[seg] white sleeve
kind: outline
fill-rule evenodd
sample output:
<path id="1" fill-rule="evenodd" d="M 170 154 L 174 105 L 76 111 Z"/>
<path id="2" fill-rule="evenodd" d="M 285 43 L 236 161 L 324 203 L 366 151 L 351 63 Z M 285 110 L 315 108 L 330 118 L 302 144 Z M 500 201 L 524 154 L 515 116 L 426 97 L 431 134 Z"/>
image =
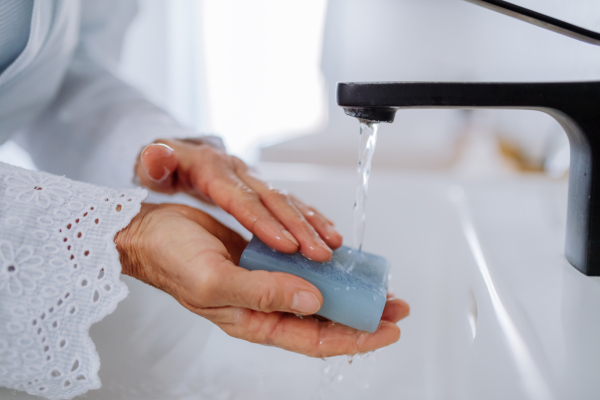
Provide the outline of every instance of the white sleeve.
<path id="1" fill-rule="evenodd" d="M 40 172 L 30 171 L 0 163 L 0 385 L 53 399 L 67 399 L 99 387 L 99 358 L 88 332 L 90 325 L 100 320 L 115 309 L 118 302 L 127 296 L 128 289 L 120 279 L 121 268 L 114 240 L 115 234 L 127 225 L 138 212 L 147 192 L 142 189 L 121 190 L 104 188 Z"/>
<path id="2" fill-rule="evenodd" d="M 136 3 L 132 0 L 83 0 L 82 4 L 79 43 L 57 98 L 38 120 L 16 140 L 30 153 L 39 169 L 78 180 L 113 187 L 131 187 L 135 160 L 143 147 L 157 139 L 199 137 L 198 133 L 182 126 L 170 115 L 149 101 L 139 92 L 118 78 L 115 72 L 124 35 L 130 22 L 136 13 Z M 212 136 L 209 141 L 221 141 Z"/>

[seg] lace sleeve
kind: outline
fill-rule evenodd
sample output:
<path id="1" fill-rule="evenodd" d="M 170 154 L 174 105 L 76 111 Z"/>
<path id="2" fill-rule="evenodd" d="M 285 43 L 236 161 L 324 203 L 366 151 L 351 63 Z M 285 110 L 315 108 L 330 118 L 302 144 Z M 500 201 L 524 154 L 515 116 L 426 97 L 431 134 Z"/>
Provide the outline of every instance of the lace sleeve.
<path id="1" fill-rule="evenodd" d="M 98 375 L 99 358 L 88 332 L 90 325 L 100 320 L 115 309 L 118 302 L 127 296 L 128 289 L 120 279 L 121 266 L 114 242 L 114 235 L 129 223 L 132 217 L 139 212 L 141 203 L 148 193 L 141 189 L 118 190 L 99 187 L 44 173 L 25 170 L 0 163 L 0 385 L 53 399 L 70 398 L 101 386 Z"/>

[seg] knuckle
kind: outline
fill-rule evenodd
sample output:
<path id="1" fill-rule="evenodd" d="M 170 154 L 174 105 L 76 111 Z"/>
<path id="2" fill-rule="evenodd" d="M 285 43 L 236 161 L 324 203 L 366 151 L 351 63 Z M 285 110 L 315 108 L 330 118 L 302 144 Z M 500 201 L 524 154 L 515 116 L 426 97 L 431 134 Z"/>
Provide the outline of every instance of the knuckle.
<path id="1" fill-rule="evenodd" d="M 260 204 L 260 199 L 257 194 L 251 191 L 242 189 L 239 194 L 231 199 L 229 205 L 230 213 L 237 215 L 241 215 L 250 214 L 250 210 L 255 209 L 256 205 Z"/>
<path id="2" fill-rule="evenodd" d="M 242 172 L 247 170 L 248 168 L 246 164 L 242 160 L 235 156 L 229 156 L 234 169 L 237 172 Z"/>
<path id="3" fill-rule="evenodd" d="M 195 182 L 198 189 L 201 193 L 209 197 L 213 194 L 221 192 L 221 182 L 217 170 L 211 166 L 207 168 L 201 167 L 194 169 L 193 168 L 192 181 Z"/>
<path id="4" fill-rule="evenodd" d="M 258 194 L 249 188 L 245 186 L 242 186 L 238 189 L 240 189 L 240 195 L 235 199 L 239 200 L 240 204 L 241 207 L 245 207 L 249 204 L 253 204 L 260 203 L 260 198 Z"/>
<path id="5" fill-rule="evenodd" d="M 219 150 L 211 146 L 200 146 L 193 150 L 196 155 L 197 155 L 197 159 L 208 165 L 218 165 L 222 166 L 224 161 L 227 156 Z"/>
<path id="6" fill-rule="evenodd" d="M 261 209 L 262 205 L 259 198 L 256 194 L 248 193 L 236 196 L 230 200 L 224 209 L 229 213 L 235 216 L 240 221 L 244 221 L 247 223 L 254 222 L 259 219 L 259 216 L 262 215 Z"/>
<path id="7" fill-rule="evenodd" d="M 278 293 L 277 289 L 271 286 L 264 286 L 257 292 L 256 297 L 257 305 L 258 309 L 264 312 L 270 312 L 277 311 L 278 299 Z"/>
<path id="8" fill-rule="evenodd" d="M 253 190 L 249 187 L 243 184 L 239 185 L 240 190 L 245 198 L 255 201 L 259 201 L 259 195 Z"/>
<path id="9" fill-rule="evenodd" d="M 266 197 L 270 199 L 268 200 L 279 202 L 283 202 L 287 203 L 291 205 L 291 201 L 285 190 L 281 190 L 277 188 L 273 187 L 269 187 L 268 192 L 267 190 Z"/>

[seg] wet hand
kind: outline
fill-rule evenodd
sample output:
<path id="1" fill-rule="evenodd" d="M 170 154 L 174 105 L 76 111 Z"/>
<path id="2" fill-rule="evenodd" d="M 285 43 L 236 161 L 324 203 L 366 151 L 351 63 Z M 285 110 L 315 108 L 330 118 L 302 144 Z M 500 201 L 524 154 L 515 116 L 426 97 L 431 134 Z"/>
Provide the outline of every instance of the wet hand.
<path id="1" fill-rule="evenodd" d="M 189 310 L 208 319 L 232 336 L 256 343 L 274 346 L 315 357 L 322 357 L 371 351 L 396 342 L 401 334 L 396 322 L 408 315 L 408 305 L 400 300 L 389 297 L 378 330 L 372 334 L 311 317 L 298 318 L 295 314 L 306 316 L 316 313 L 322 304 L 322 296 L 316 287 L 304 280 L 290 274 L 261 271 L 249 271 L 237 266 L 246 243 L 244 239 L 203 212 L 183 205 L 167 204 L 157 205 L 143 203 L 141 211 L 126 228 L 116 235 L 115 242 L 119 251 L 124 274 L 132 276 L 167 292 Z"/>
<path id="2" fill-rule="evenodd" d="M 315 210 L 294 197 L 273 187 L 256 175 L 243 161 L 200 139 L 161 140 L 146 147 L 142 152 L 136 166 L 136 174 L 141 184 L 155 191 L 165 193 L 185 192 L 202 200 L 213 202 L 232 215 L 247 229 L 257 236 L 266 244 L 277 251 L 290 254 L 299 250 L 305 257 L 318 262 L 330 261 L 332 254 L 332 250 L 342 246 L 342 237 L 335 229 L 332 222 Z"/>

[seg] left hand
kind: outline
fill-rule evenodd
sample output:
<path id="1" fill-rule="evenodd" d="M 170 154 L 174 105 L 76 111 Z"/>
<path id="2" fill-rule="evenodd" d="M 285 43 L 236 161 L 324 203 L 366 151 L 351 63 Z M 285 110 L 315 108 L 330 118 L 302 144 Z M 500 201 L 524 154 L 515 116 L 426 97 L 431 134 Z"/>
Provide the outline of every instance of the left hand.
<path id="1" fill-rule="evenodd" d="M 187 193 L 201 200 L 213 202 L 232 215 L 246 228 L 270 247 L 280 252 L 290 254 L 299 251 L 306 257 L 314 261 L 323 262 L 329 261 L 332 256 L 332 250 L 342 246 L 342 236 L 333 228 L 333 223 L 313 208 L 308 206 L 296 198 L 270 185 L 264 181 L 241 160 L 200 139 L 160 140 L 146 147 L 142 152 L 135 168 L 135 172 L 141 184 L 154 191 L 171 194 L 177 192 Z"/>
<path id="2" fill-rule="evenodd" d="M 241 255 L 247 243 L 243 238 L 200 210 L 177 204 L 143 204 L 140 211 L 127 226 L 114 237 L 122 265 L 122 272 L 154 286 L 168 293 L 189 310 L 213 322 L 229 335 L 256 343 L 271 345 L 313 357 L 321 357 L 368 352 L 391 344 L 399 340 L 400 330 L 396 323 L 409 314 L 409 305 L 389 295 L 377 331 L 370 333 L 310 317 L 321 308 L 323 301 L 322 295 L 314 285 L 294 275 L 279 272 L 249 271 L 238 266 Z M 305 316 L 302 320 L 292 313 Z"/>

